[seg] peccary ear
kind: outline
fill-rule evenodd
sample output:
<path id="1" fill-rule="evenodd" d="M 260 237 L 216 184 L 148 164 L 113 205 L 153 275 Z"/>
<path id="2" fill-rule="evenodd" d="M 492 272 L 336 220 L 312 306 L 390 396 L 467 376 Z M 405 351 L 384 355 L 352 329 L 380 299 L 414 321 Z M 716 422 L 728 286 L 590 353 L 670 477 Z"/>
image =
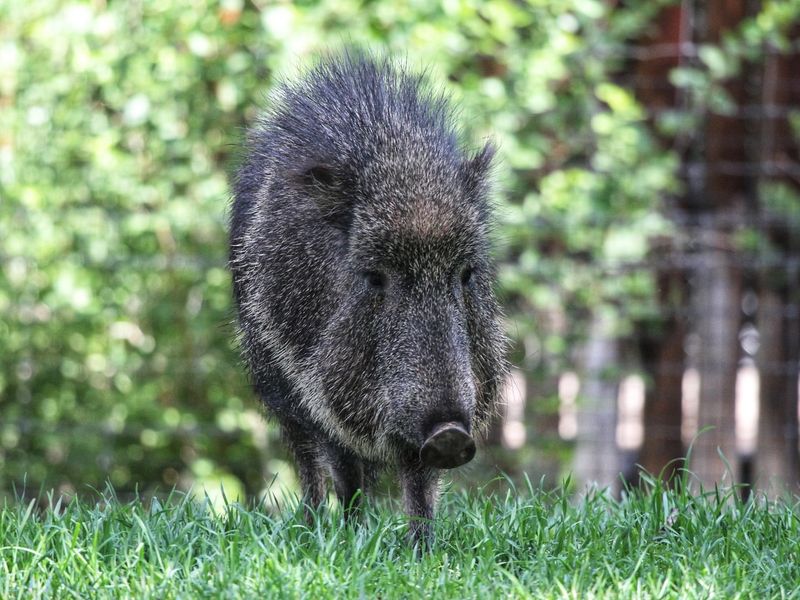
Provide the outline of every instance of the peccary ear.
<path id="1" fill-rule="evenodd" d="M 496 148 L 491 142 L 487 142 L 485 146 L 472 157 L 466 160 L 462 164 L 462 175 L 465 186 L 468 193 L 482 193 L 488 186 L 489 178 L 493 160 L 496 153 Z"/>
<path id="2" fill-rule="evenodd" d="M 300 183 L 309 193 L 319 207 L 324 219 L 332 225 L 344 230 L 349 227 L 350 219 L 350 211 L 345 190 L 346 186 L 346 181 L 336 168 L 324 163 L 315 163 L 302 166 L 298 169 L 297 177 Z"/>

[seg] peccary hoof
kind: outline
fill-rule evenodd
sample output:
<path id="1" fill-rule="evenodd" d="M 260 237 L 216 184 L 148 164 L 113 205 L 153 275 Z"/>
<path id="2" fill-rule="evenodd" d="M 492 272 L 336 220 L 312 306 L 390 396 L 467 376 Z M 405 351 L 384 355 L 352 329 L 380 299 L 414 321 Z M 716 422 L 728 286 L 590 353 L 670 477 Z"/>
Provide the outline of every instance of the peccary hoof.
<path id="1" fill-rule="evenodd" d="M 473 439 L 460 424 L 453 422 L 447 422 L 437 426 L 423 445 L 420 452 L 420 458 L 423 463 L 428 466 L 441 469 L 449 469 L 458 467 L 472 460 L 477 450 Z"/>

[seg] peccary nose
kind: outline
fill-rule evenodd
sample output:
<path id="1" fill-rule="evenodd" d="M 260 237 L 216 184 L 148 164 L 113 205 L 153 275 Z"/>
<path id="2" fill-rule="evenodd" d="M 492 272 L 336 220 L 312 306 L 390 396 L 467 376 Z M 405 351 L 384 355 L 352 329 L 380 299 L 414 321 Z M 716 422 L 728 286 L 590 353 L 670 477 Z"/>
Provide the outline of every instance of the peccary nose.
<path id="1" fill-rule="evenodd" d="M 474 457 L 476 450 L 475 442 L 462 425 L 456 422 L 446 422 L 436 426 L 420 450 L 420 458 L 424 465 L 436 468 L 445 469 L 455 468 L 467 463 Z"/>

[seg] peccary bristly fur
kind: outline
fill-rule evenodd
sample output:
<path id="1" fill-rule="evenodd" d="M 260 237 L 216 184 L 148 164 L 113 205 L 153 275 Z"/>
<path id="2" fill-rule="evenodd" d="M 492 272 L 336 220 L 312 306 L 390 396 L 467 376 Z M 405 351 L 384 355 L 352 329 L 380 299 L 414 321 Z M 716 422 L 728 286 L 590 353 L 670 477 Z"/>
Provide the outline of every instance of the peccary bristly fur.
<path id="1" fill-rule="evenodd" d="M 494 270 L 489 251 L 488 175 L 493 152 L 489 145 L 475 155 L 464 155 L 446 99 L 428 90 L 424 79 L 381 59 L 353 52 L 320 61 L 297 83 L 280 85 L 269 110 L 249 135 L 244 158 L 236 178 L 231 222 L 230 259 L 244 355 L 257 393 L 277 420 L 295 457 L 306 503 L 316 506 L 324 499 L 328 474 L 347 513 L 383 466 L 398 471 L 414 539 L 428 539 L 441 469 L 468 463 L 475 451 L 473 436 L 485 426 L 495 407 L 503 372 L 505 343 L 493 290 Z"/>

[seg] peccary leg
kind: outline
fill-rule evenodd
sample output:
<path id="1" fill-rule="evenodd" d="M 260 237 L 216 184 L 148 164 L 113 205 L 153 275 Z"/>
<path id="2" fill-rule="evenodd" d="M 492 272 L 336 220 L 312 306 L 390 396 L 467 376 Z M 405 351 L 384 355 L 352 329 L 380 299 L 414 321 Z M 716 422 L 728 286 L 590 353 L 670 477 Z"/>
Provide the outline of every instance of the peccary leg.
<path id="1" fill-rule="evenodd" d="M 343 508 L 345 519 L 351 518 L 361 504 L 363 495 L 365 491 L 364 478 L 364 466 L 361 460 L 350 451 L 337 445 L 331 444 L 328 449 L 328 455 L 336 493 L 339 501 Z"/>
<path id="2" fill-rule="evenodd" d="M 403 491 L 405 510 L 410 519 L 410 536 L 413 542 L 421 547 L 429 544 L 432 540 L 432 521 L 438 496 L 439 474 L 437 470 L 417 465 L 411 467 L 402 467 L 400 471 L 401 483 Z"/>
<path id="3" fill-rule="evenodd" d="M 381 470 L 380 466 L 374 462 L 363 460 L 363 490 L 366 496 L 368 496 L 373 493 L 377 485 Z"/>
<path id="4" fill-rule="evenodd" d="M 318 440 L 305 429 L 294 423 L 284 422 L 282 428 L 284 437 L 294 456 L 303 496 L 303 501 L 306 506 L 306 518 L 310 520 L 312 509 L 316 509 L 325 498 L 326 494 L 325 478 L 321 462 L 321 450 Z"/>
<path id="5" fill-rule="evenodd" d="M 306 448 L 301 451 L 296 451 L 295 455 L 304 502 L 310 508 L 316 509 L 324 501 L 326 494 L 325 479 L 321 469 L 316 451 L 310 448 Z"/>

